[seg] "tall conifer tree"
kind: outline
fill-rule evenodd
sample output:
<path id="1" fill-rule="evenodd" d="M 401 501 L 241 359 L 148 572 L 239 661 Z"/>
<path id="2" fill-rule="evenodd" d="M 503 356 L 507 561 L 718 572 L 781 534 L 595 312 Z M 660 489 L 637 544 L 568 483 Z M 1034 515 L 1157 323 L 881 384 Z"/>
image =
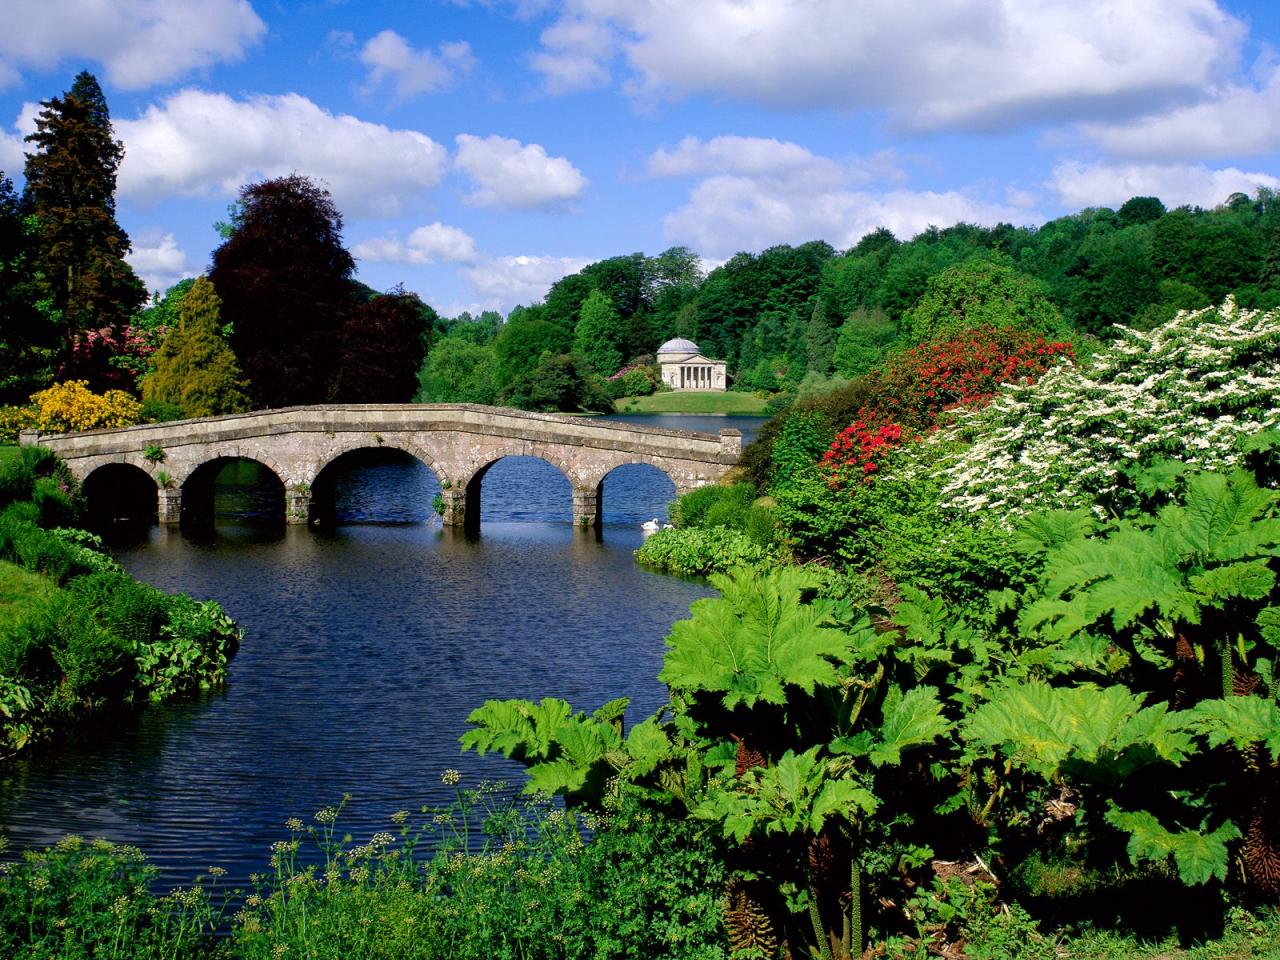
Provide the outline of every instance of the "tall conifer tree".
<path id="1" fill-rule="evenodd" d="M 64 373 L 100 382 L 109 370 L 104 357 L 74 350 L 77 335 L 86 330 L 108 329 L 117 339 L 132 316 L 146 300 L 146 289 L 123 258 L 130 251 L 130 240 L 115 218 L 116 175 L 124 153 L 122 144 L 114 138 L 106 100 L 95 77 L 82 71 L 64 96 L 42 102 L 35 131 L 24 139 L 35 147 L 25 163 L 26 197 L 39 226 L 36 239 L 38 280 L 45 298 L 62 323 Z"/>
<path id="2" fill-rule="evenodd" d="M 213 416 L 238 412 L 251 408 L 246 386 L 234 354 L 220 333 L 220 302 L 212 284 L 203 276 L 197 280 L 180 302 L 178 324 L 163 341 L 155 356 L 155 371 L 143 381 L 144 400 L 176 405 L 185 417 Z"/>

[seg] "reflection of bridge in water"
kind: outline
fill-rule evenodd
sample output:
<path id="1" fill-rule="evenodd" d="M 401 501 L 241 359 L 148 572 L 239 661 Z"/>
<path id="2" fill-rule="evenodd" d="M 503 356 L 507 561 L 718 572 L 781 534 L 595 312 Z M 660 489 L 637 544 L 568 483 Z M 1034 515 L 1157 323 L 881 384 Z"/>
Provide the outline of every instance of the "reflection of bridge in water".
<path id="1" fill-rule="evenodd" d="M 446 525 L 479 525 L 481 481 L 491 466 L 507 456 L 532 456 L 551 463 L 571 482 L 574 522 L 582 527 L 600 525 L 603 481 L 611 471 L 628 464 L 647 464 L 665 473 L 674 484 L 677 496 L 725 476 L 741 453 L 741 433 L 729 428 L 715 435 L 475 405 L 331 405 L 288 408 L 220 417 L 66 434 L 22 433 L 21 442 L 44 444 L 64 459 L 80 481 L 109 497 L 114 490 L 142 480 L 156 495 L 155 515 L 162 524 L 180 522 L 185 498 L 189 507 L 212 496 L 212 483 L 221 467 L 234 460 L 254 460 L 276 475 L 284 490 L 286 521 L 305 524 L 312 512 L 312 492 L 325 468 L 344 455 L 366 449 L 402 451 L 425 463 L 440 483 Z"/>

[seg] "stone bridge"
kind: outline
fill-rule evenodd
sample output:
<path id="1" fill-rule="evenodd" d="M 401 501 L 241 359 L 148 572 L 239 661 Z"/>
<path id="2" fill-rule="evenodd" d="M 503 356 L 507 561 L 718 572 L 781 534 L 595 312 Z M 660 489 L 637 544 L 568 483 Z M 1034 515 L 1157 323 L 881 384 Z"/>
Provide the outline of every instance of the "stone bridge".
<path id="1" fill-rule="evenodd" d="M 603 480 L 613 469 L 626 464 L 649 464 L 669 476 L 678 495 L 724 477 L 741 453 L 741 431 L 729 428 L 715 435 L 484 406 L 403 404 L 306 406 L 183 421 L 63 434 L 22 433 L 21 443 L 45 445 L 61 456 L 87 490 L 96 477 L 142 472 L 156 489 L 156 516 L 161 523 L 177 523 L 182 519 L 184 494 L 191 501 L 203 487 L 211 492 L 212 479 L 223 464 L 238 458 L 256 461 L 274 473 L 284 488 L 286 521 L 304 524 L 312 514 L 312 490 L 325 467 L 348 452 L 365 449 L 395 449 L 423 461 L 440 482 L 446 525 L 479 526 L 481 480 L 490 467 L 505 456 L 533 456 L 557 466 L 573 487 L 573 523 L 589 527 L 600 525 Z"/>

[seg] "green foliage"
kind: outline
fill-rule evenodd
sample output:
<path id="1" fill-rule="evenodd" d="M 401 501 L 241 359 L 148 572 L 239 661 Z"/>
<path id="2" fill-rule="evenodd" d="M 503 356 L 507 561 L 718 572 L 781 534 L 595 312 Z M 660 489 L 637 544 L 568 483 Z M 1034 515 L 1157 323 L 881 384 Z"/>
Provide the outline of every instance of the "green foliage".
<path id="1" fill-rule="evenodd" d="M 469 715 L 468 722 L 475 726 L 461 737 L 463 749 L 474 749 L 480 754 L 495 750 L 528 766 L 529 778 L 526 793 L 564 794 L 570 804 L 586 800 L 598 804 L 602 799 L 606 780 L 625 764 L 621 717 L 627 703 L 625 698 L 605 705 L 592 716 L 572 712 L 572 707 L 563 700 L 544 698 L 538 705 L 519 700 L 489 701 Z"/>
<path id="2" fill-rule="evenodd" d="M 717 693 L 726 709 L 763 702 L 781 705 L 787 702 L 787 688 L 793 686 L 811 694 L 817 686 L 835 686 L 840 681 L 835 667 L 849 655 L 849 636 L 837 628 L 824 603 L 801 603 L 805 593 L 817 588 L 810 574 L 791 566 L 769 574 L 741 571 L 732 577 L 713 573 L 710 583 L 722 592 L 722 598 L 696 601 L 691 608 L 692 619 L 676 622 L 667 641 L 669 650 L 659 677 L 672 691 Z"/>
<path id="3" fill-rule="evenodd" d="M 578 817 L 538 800 L 518 804 L 503 798 L 501 785 L 482 784 L 478 789 L 461 789 L 455 802 L 443 808 L 423 807 L 420 817 L 397 813 L 398 835 L 379 833 L 370 843 L 339 842 L 334 838 L 335 809 L 318 812 L 319 827 L 304 828 L 296 821 L 294 837 L 278 845 L 273 874 L 250 897 L 232 932 L 232 955 L 243 960 L 275 960 L 283 953 L 325 960 L 446 960 L 724 960 L 728 953 L 720 905 L 724 873 L 713 843 L 690 824 L 666 822 L 624 800 L 586 819 L 593 832 L 585 842 Z"/>
<path id="4" fill-rule="evenodd" d="M 1129 834 L 1128 851 L 1134 863 L 1144 860 L 1162 861 L 1172 857 L 1181 879 L 1188 884 L 1204 884 L 1213 879 L 1225 880 L 1229 861 L 1227 842 L 1241 838 L 1240 831 L 1229 821 L 1224 821 L 1211 831 L 1191 830 L 1169 831 L 1148 811 L 1128 812 L 1113 808 L 1106 815 L 1107 823 Z"/>
<path id="5" fill-rule="evenodd" d="M 859 308 L 849 315 L 840 329 L 833 357 L 833 368 L 844 377 L 852 378 L 862 376 L 872 371 L 886 357 L 898 338 L 897 327 L 882 309 Z"/>
<path id="6" fill-rule="evenodd" d="M 12 751 L 28 744 L 60 724 L 109 704 L 131 703 L 141 698 L 157 701 L 220 683 L 242 636 L 238 628 L 214 601 L 198 602 L 184 595 L 170 596 L 130 578 L 102 549 L 102 539 L 79 529 L 64 527 L 43 528 L 41 523 L 62 522 L 75 513 L 75 501 L 59 485 L 66 468 L 44 448 L 25 448 L 4 467 L 21 467 L 10 476 L 9 493 L 21 496 L 24 484 L 33 500 L 16 500 L 0 511 L 0 556 L 65 587 L 25 598 L 0 623 L 0 674 L 8 678 L 0 695 L 13 699 L 9 708 L 0 711 L 0 735 Z"/>
<path id="7" fill-rule="evenodd" d="M 582 304 L 574 331 L 573 350 L 582 357 L 590 371 L 604 377 L 612 376 L 622 364 L 623 357 L 620 348 L 621 334 L 619 317 L 608 295 L 597 289 L 592 291 Z"/>
<path id="8" fill-rule="evenodd" d="M 36 262 L 39 222 L 24 211 L 24 206 L 10 179 L 0 172 L 0 332 L 0 404 L 25 405 L 31 394 L 49 386 L 54 381 L 54 362 L 60 337 L 59 319 L 39 289 L 40 278 Z"/>
<path id="9" fill-rule="evenodd" d="M 143 380 L 143 398 L 146 403 L 173 405 L 179 409 L 183 418 L 214 416 L 248 410 L 251 404 L 247 391 L 248 383 L 242 376 L 235 355 L 221 334 L 221 302 L 211 282 L 204 277 L 199 277 L 178 304 L 178 322 L 161 344 L 155 355 L 155 370 Z"/>
<path id="10" fill-rule="evenodd" d="M 575 354 L 547 354 L 543 355 L 533 367 L 507 384 L 498 397 L 499 402 L 525 409 L 553 412 L 558 411 L 576 412 L 580 410 L 606 412 L 613 411 L 613 403 L 602 379 L 589 371 L 580 357 Z"/>
<path id="11" fill-rule="evenodd" d="M 176 957 L 214 957 L 216 942 L 214 932 L 222 916 L 211 900 L 209 878 L 198 878 L 193 886 L 158 897 L 151 889 L 158 874 L 137 848 L 114 845 L 104 840 L 87 842 L 73 836 L 46 850 L 25 853 L 22 861 L 0 878 L 0 953 L 12 960 L 43 960 L 55 956 L 61 960 L 158 960 Z"/>
<path id="12" fill-rule="evenodd" d="M 1019 272 L 1007 258 L 997 258 L 968 260 L 944 270 L 929 280 L 923 296 L 917 305 L 906 314 L 905 321 L 908 338 L 914 343 L 946 339 L 962 330 L 984 327 L 996 328 L 1015 327 L 1044 334 L 1054 334 L 1061 330 L 1063 325 L 1060 313 L 1052 303 L 1047 285 Z"/>
<path id="13" fill-rule="evenodd" d="M 725 835 L 741 843 L 754 835 L 820 833 L 830 817 L 854 818 L 876 812 L 877 799 L 870 791 L 849 780 L 835 779 L 832 775 L 832 760 L 819 758 L 819 746 L 801 754 L 786 751 L 772 766 L 751 768 L 731 789 L 714 792 L 693 812 L 695 817 L 721 822 Z"/>
<path id="14" fill-rule="evenodd" d="M 830 445 L 832 433 L 829 423 L 823 415 L 815 411 L 801 410 L 786 418 L 773 444 L 773 488 L 786 484 L 799 472 L 813 467 Z"/>
<path id="15" fill-rule="evenodd" d="M 656 365 L 647 364 L 625 368 L 607 380 L 607 388 L 610 396 L 616 400 L 629 397 L 650 396 L 657 390 L 659 381 Z"/>
<path id="16" fill-rule="evenodd" d="M 636 552 L 636 561 L 647 567 L 683 576 L 702 576 L 740 566 L 757 566 L 773 562 L 776 553 L 746 534 L 727 527 L 711 527 L 664 530 L 652 534 Z"/>
<path id="17" fill-rule="evenodd" d="M 435 342 L 420 374 L 420 386 L 415 402 L 492 404 L 495 398 L 495 360 L 492 348 L 476 344 L 459 336 L 451 335 Z"/>
<path id="18" fill-rule="evenodd" d="M 529 373 L 539 362 L 543 354 L 557 355 L 567 353 L 572 347 L 572 332 L 543 319 L 538 311 L 531 309 L 517 316 L 515 310 L 493 342 L 495 363 L 494 382 L 499 391 L 505 390 Z"/>

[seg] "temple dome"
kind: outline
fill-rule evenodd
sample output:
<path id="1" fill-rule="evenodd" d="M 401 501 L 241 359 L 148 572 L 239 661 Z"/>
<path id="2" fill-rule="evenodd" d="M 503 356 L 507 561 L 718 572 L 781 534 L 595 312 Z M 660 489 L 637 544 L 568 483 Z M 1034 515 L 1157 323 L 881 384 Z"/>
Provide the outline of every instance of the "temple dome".
<path id="1" fill-rule="evenodd" d="M 666 342 L 659 347 L 657 353 L 659 356 L 663 354 L 697 354 L 701 352 L 697 344 L 687 339 L 681 338 L 675 338 Z"/>

